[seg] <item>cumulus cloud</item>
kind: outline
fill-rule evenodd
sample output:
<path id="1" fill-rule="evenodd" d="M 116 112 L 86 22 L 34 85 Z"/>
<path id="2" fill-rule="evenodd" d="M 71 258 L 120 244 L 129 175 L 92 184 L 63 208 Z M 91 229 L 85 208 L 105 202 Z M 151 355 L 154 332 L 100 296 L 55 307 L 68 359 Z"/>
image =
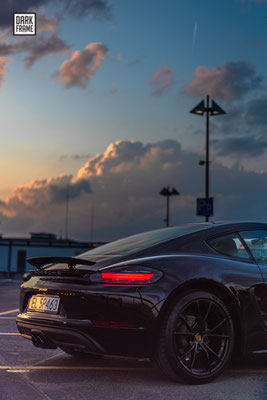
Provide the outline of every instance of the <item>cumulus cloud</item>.
<path id="1" fill-rule="evenodd" d="M 27 184 L 16 187 L 6 201 L 0 203 L 0 211 L 9 216 L 24 215 L 32 216 L 37 213 L 41 213 L 46 211 L 48 207 L 54 204 L 60 204 L 66 201 L 67 194 L 71 200 L 80 196 L 82 192 L 89 193 L 91 192 L 90 183 L 86 180 L 81 179 L 77 181 L 73 180 L 71 175 L 61 175 L 54 178 L 44 179 L 38 179 Z"/>
<path id="2" fill-rule="evenodd" d="M 124 140 L 110 144 L 105 151 L 89 158 L 79 170 L 75 178 L 68 175 L 47 179 L 41 179 L 14 189 L 10 196 L 0 203 L 0 211 L 4 214 L 2 228 L 4 232 L 14 231 L 18 220 L 18 229 L 25 235 L 26 231 L 43 230 L 58 232 L 64 226 L 66 191 L 69 185 L 70 199 L 70 228 L 71 236 L 88 240 L 90 236 L 92 208 L 94 208 L 94 239 L 99 240 L 111 240 L 121 236 L 164 226 L 166 199 L 159 195 L 160 190 L 167 185 L 175 188 L 182 194 L 171 199 L 170 206 L 171 223 L 176 224 L 204 220 L 196 216 L 196 197 L 202 197 L 204 190 L 204 169 L 198 166 L 199 154 L 183 150 L 178 141 L 168 140 L 146 144 L 141 142 Z M 211 193 L 215 198 L 215 220 L 240 219 L 254 219 L 267 220 L 266 201 L 267 192 L 266 185 L 267 173 L 248 172 L 237 166 L 226 167 L 213 160 L 211 167 Z"/>
<path id="3" fill-rule="evenodd" d="M 153 74 L 152 79 L 150 83 L 152 88 L 152 94 L 158 96 L 159 96 L 165 93 L 168 89 L 174 85 L 174 70 L 173 70 L 167 65 L 161 69 L 157 71 Z"/>
<path id="4" fill-rule="evenodd" d="M 77 86 L 82 88 L 86 88 L 89 84 L 91 79 L 95 74 L 98 69 L 102 66 L 102 62 L 106 55 L 108 49 L 104 44 L 96 42 L 97 43 L 91 43 L 86 46 L 84 50 L 76 50 L 72 55 L 71 59 L 64 61 L 61 65 L 59 71 L 55 72 L 51 77 L 62 82 L 66 88 Z"/>
<path id="5" fill-rule="evenodd" d="M 239 61 L 237 62 L 224 62 L 221 66 L 212 68 L 211 67 L 202 65 L 197 67 L 194 72 L 194 77 L 191 83 L 182 89 L 182 93 L 192 96 L 197 96 L 210 95 L 215 98 L 224 100 L 227 102 L 234 100 L 241 100 L 247 93 L 260 88 L 263 80 L 262 76 L 256 73 L 253 66 L 244 61 Z"/>

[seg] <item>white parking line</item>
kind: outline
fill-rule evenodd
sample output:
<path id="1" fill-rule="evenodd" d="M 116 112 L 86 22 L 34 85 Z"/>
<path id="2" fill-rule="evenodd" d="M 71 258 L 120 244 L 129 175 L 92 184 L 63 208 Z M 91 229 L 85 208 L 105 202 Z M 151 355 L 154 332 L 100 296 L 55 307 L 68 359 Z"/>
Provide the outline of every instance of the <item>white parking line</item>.
<path id="1" fill-rule="evenodd" d="M 61 353 L 58 353 L 50 357 L 44 359 L 33 364 L 33 366 L 35 366 L 46 361 L 50 360 L 59 356 L 66 353 L 62 352 L 59 352 Z"/>
<path id="2" fill-rule="evenodd" d="M 32 366 L 0 366 L 0 370 L 5 370 L 8 372 L 12 372 L 17 371 L 21 372 L 28 371 L 49 370 L 73 370 L 98 371 L 138 371 L 138 370 L 142 371 L 146 370 L 147 371 L 151 371 L 155 369 L 153 368 L 135 367 L 101 367 L 79 366 L 34 366 L 30 365 Z"/>
<path id="3" fill-rule="evenodd" d="M 17 335 L 21 336 L 20 333 L 16 333 L 4 332 L 0 332 L 0 335 L 9 335 L 11 336 L 14 335 L 12 336 Z"/>
<path id="4" fill-rule="evenodd" d="M 6 372 L 14 372 L 18 373 L 34 371 L 51 370 L 56 370 L 85 371 L 126 371 L 152 371 L 156 368 L 148 367 L 108 367 L 86 366 L 39 366 L 31 365 L 29 366 L 0 366 L 0 370 L 6 370 Z M 267 369 L 239 369 L 241 370 L 235 369 L 230 369 L 225 371 L 227 373 L 235 373 L 240 374 L 238 373 L 247 374 L 267 374 Z"/>
<path id="5" fill-rule="evenodd" d="M 19 311 L 18 307 L 17 309 L 13 309 L 8 311 L 2 312 L 1 311 L 0 315 L 4 315 L 12 313 L 17 312 Z"/>

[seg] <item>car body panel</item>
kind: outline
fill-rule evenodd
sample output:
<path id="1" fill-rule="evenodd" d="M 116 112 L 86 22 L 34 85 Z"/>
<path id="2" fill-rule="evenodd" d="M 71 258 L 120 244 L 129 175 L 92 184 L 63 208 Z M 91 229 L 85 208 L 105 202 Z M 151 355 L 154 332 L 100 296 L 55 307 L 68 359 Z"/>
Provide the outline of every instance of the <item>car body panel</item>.
<path id="1" fill-rule="evenodd" d="M 266 329 L 267 323 L 266 284 L 259 266 L 252 258 L 244 260 L 226 256 L 218 253 L 206 243 L 209 238 L 228 233 L 254 229 L 267 229 L 267 224 L 257 223 L 222 223 L 218 224 L 203 224 L 204 229 L 160 242 L 126 254 L 101 254 L 100 247 L 97 254 L 89 252 L 80 256 L 97 263 L 89 266 L 78 266 L 77 271 L 90 277 L 78 280 L 74 277 L 54 276 L 44 276 L 41 271 L 21 286 L 20 313 L 16 321 L 19 331 L 29 339 L 34 334 L 44 335 L 48 343 L 61 346 L 66 344 L 95 353 L 141 356 L 152 355 L 156 344 L 160 324 L 172 302 L 185 291 L 200 289 L 220 294 L 227 301 L 227 305 L 233 309 L 236 324 L 240 332 L 238 339 L 242 353 L 267 349 L 267 340 Z M 163 275 L 157 282 L 147 285 L 105 285 L 91 282 L 90 274 L 123 266 L 129 269 L 133 264 L 161 271 Z M 59 315 L 47 315 L 35 312 L 27 313 L 27 304 L 30 296 L 36 294 L 57 295 L 61 299 Z M 61 271 L 68 268 L 57 263 L 53 268 Z"/>

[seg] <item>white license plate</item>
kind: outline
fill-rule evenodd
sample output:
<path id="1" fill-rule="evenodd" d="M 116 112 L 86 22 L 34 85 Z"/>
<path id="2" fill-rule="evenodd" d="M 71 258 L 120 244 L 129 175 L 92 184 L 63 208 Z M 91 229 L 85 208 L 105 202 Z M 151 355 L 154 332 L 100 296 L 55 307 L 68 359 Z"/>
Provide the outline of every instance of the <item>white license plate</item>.
<path id="1" fill-rule="evenodd" d="M 60 299 L 58 296 L 41 296 L 35 295 L 37 296 L 32 296 L 29 301 L 28 307 L 28 311 L 46 312 L 51 313 L 56 313 L 58 312 Z"/>

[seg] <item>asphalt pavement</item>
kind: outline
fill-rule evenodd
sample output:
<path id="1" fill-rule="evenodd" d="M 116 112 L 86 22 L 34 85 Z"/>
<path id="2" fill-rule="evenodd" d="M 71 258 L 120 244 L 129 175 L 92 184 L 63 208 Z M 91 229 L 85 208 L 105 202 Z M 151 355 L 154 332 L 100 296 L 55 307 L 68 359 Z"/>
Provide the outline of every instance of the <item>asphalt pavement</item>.
<path id="1" fill-rule="evenodd" d="M 167 379 L 152 364 L 148 359 L 136 359 L 120 357 L 105 357 L 100 360 L 77 360 L 59 350 L 47 350 L 35 348 L 32 343 L 19 335 L 16 328 L 15 319 L 18 310 L 19 284 L 6 281 L 0 282 L 0 400 L 88 400 L 105 399 L 120 400 L 156 400 L 160 399 L 173 400 L 267 400 L 267 357 L 258 356 L 249 360 L 243 360 L 230 366 L 219 378 L 209 384 L 194 386 L 178 384 Z"/>

